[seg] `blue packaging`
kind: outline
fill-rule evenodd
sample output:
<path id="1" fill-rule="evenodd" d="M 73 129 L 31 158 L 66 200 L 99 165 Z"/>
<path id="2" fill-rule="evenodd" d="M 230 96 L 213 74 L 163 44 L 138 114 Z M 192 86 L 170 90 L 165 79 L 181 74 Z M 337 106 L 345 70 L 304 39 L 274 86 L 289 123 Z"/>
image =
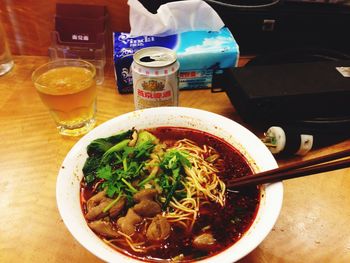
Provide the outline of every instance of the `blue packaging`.
<path id="1" fill-rule="evenodd" d="M 239 55 L 239 47 L 228 28 L 224 27 L 219 32 L 209 31 L 191 31 L 163 37 L 153 36 L 148 36 L 130 37 L 129 33 L 113 32 L 113 50 L 115 73 L 119 93 L 131 93 L 133 89 L 132 84 L 132 80 L 131 65 L 133 61 L 133 55 L 138 49 L 154 46 L 166 47 L 175 51 L 180 64 L 179 77 L 179 89 L 188 89 L 211 88 L 214 74 L 221 74 L 224 69 L 237 66 Z"/>

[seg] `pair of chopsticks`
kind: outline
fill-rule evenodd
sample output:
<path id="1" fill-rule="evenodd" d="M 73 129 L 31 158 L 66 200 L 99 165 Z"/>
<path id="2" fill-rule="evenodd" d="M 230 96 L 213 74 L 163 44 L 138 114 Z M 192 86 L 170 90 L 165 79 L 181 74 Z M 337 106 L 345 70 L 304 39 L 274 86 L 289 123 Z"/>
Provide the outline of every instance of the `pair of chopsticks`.
<path id="1" fill-rule="evenodd" d="M 350 167 L 350 149 L 346 150 L 303 161 L 291 164 L 278 168 L 259 173 L 244 177 L 239 178 L 235 178 L 227 182 L 226 185 L 228 189 L 238 188 L 243 186 L 256 185 L 267 183 L 271 183 L 284 180 L 326 172 L 345 168 Z"/>

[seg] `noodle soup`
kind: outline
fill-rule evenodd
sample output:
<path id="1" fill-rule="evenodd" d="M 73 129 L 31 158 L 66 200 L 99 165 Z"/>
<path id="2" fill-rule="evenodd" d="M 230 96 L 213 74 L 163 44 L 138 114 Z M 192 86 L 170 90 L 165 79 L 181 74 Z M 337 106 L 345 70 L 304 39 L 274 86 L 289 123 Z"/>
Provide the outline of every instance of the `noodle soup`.
<path id="1" fill-rule="evenodd" d="M 103 241 L 118 251 L 140 260 L 153 261 L 164 260 L 193 261 L 214 256 L 229 247 L 241 238 L 250 227 L 256 216 L 260 201 L 260 187 L 248 187 L 236 192 L 227 191 L 225 182 L 233 177 L 247 176 L 253 173 L 246 159 L 232 146 L 223 140 L 205 132 L 188 128 L 166 127 L 158 127 L 153 129 L 125 131 L 107 138 L 98 138 L 87 146 L 88 157 L 83 168 L 84 177 L 81 182 L 81 206 L 88 225 Z"/>

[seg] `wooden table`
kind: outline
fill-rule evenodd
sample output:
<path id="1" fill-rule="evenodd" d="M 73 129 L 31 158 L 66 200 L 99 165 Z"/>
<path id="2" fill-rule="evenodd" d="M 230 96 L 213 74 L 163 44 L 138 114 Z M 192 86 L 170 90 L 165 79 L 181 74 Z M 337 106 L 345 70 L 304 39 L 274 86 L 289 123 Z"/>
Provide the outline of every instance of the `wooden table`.
<path id="1" fill-rule="evenodd" d="M 31 72 L 49 59 L 45 57 L 21 56 L 15 58 L 15 66 L 11 72 L 0 78 L 0 216 L 0 262 L 99 262 L 100 260 L 82 247 L 71 235 L 66 228 L 57 209 L 55 196 L 56 178 L 61 163 L 70 149 L 79 139 L 63 137 L 59 135 L 47 110 L 41 102 L 31 82 Z M 283 207 L 279 218 L 272 231 L 261 245 L 240 262 L 350 262 L 350 169 L 347 169 L 313 176 L 290 180 L 284 183 L 285 190 Z M 98 87 L 98 107 L 97 120 L 99 125 L 111 118 L 133 110 L 133 94 L 121 95 L 117 92 L 112 65 L 106 68 L 104 85 Z M 195 91 L 181 91 L 180 96 L 180 105 L 208 110 L 238 121 L 240 120 L 225 93 L 212 93 L 208 90 L 199 90 Z M 278 161 L 280 165 L 302 159 L 307 159 L 350 147 L 350 139 L 330 147 L 314 150 L 304 157 L 294 157 Z"/>

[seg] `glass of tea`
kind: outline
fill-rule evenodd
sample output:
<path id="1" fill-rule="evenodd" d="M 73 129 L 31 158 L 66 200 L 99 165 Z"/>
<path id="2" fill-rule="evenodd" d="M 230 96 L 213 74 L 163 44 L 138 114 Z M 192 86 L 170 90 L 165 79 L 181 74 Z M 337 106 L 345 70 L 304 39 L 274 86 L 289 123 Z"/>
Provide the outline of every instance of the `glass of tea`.
<path id="1" fill-rule="evenodd" d="M 6 38 L 4 29 L 0 21 L 0 76 L 5 74 L 11 70 L 14 64 L 11 54 Z"/>
<path id="2" fill-rule="evenodd" d="M 62 59 L 49 62 L 41 66 L 34 71 L 32 75 L 32 79 L 36 89 L 40 96 L 43 102 L 48 108 L 56 124 L 60 134 L 71 136 L 78 136 L 91 130 L 95 126 L 96 102 L 96 84 L 95 80 L 96 70 L 92 64 L 84 60 L 72 59 Z"/>

